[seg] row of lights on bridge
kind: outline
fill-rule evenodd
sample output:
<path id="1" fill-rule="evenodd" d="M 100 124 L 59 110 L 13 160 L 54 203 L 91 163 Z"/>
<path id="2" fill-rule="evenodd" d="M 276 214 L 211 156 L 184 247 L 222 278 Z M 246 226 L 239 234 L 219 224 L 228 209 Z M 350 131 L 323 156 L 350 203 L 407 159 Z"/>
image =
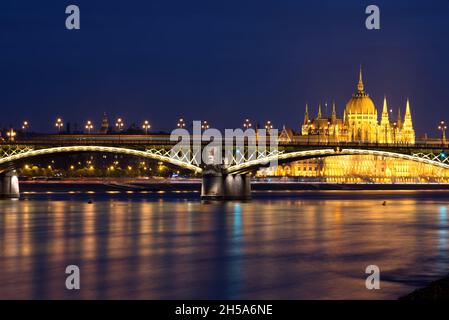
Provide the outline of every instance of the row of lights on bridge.
<path id="1" fill-rule="evenodd" d="M 64 123 L 61 117 L 56 119 L 55 126 L 60 134 L 64 126 Z M 120 133 L 124 127 L 124 122 L 123 118 L 117 118 L 115 126 Z M 94 123 L 90 120 L 88 120 L 85 125 L 86 131 L 90 134 L 94 128 Z M 142 125 L 142 129 L 144 130 L 147 135 L 150 128 L 151 130 L 151 126 L 148 120 L 145 120 Z M 183 118 L 178 119 L 177 128 L 186 128 L 186 123 Z M 243 126 L 245 129 L 252 128 L 252 124 L 249 119 L 245 119 Z M 22 131 L 26 132 L 29 128 L 29 121 L 24 121 L 22 125 Z M 7 136 L 11 138 L 15 137 L 16 133 L 12 128 L 8 131 Z M 269 130 L 273 128 L 272 121 L 267 121 L 265 125 L 265 129 Z M 201 127 L 203 129 L 209 129 L 210 125 L 207 121 L 203 121 Z"/>
<path id="2" fill-rule="evenodd" d="M 441 131 L 443 144 L 446 142 L 446 134 L 447 126 L 445 121 L 440 121 L 438 126 L 438 130 Z M 117 118 L 115 126 L 120 133 L 124 127 L 124 122 L 122 118 Z M 64 126 L 63 120 L 61 118 L 57 118 L 55 125 L 59 133 L 60 133 Z M 10 141 L 13 141 L 16 135 L 16 133 L 12 127 L 7 132 L 7 136 Z M 89 134 L 91 133 L 94 128 L 93 122 L 89 120 L 86 123 L 85 128 Z M 149 129 L 151 129 L 151 126 L 148 120 L 145 120 L 142 125 L 142 129 L 145 130 L 145 134 L 148 134 Z M 246 118 L 242 126 L 246 129 L 252 128 L 252 124 L 250 119 Z M 186 128 L 186 123 L 183 118 L 178 119 L 177 128 Z M 26 132 L 29 128 L 29 121 L 24 121 L 22 125 L 22 131 Z M 273 129 L 273 125 L 271 121 L 267 121 L 264 128 L 268 131 Z M 201 128 L 204 129 L 209 129 L 210 125 L 207 121 L 203 121 Z"/>

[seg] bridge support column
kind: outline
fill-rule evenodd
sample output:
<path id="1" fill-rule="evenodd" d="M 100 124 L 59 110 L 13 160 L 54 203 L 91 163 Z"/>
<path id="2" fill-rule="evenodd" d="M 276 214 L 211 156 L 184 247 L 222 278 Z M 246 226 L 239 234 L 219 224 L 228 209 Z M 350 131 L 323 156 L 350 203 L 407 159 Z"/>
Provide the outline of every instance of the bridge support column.
<path id="1" fill-rule="evenodd" d="M 0 198 L 19 198 L 20 194 L 18 177 L 15 170 L 6 173 L 0 174 Z"/>
<path id="2" fill-rule="evenodd" d="M 217 170 L 217 168 L 212 168 L 214 169 L 205 170 L 203 176 L 202 181 L 201 198 L 204 200 L 247 200 L 251 199 L 251 185 L 250 176 L 245 174 L 236 174 L 232 175 L 223 173 L 222 170 Z"/>

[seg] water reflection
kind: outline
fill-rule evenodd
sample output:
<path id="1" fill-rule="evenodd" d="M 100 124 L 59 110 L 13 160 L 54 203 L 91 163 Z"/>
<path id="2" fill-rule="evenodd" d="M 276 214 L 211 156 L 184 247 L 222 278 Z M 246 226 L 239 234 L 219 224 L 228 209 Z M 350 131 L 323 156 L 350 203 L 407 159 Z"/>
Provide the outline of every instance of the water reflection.
<path id="1" fill-rule="evenodd" d="M 446 194 L 400 193 L 382 194 L 382 199 L 372 193 L 353 196 L 343 193 L 304 193 L 299 196 L 268 200 L 257 199 L 247 203 L 203 203 L 187 198 L 171 199 L 134 194 L 116 198 L 114 194 L 99 194 L 89 195 L 94 201 L 90 204 L 80 194 L 60 195 L 27 195 L 20 201 L 0 200 L 0 298 L 99 298 L 110 299 L 129 298 L 168 299 L 181 298 L 188 299 L 203 298 L 230 299 L 253 298 L 315 299 L 324 298 L 395 298 L 448 272 L 448 230 Z M 381 268 L 382 291 L 369 291 L 364 288 L 365 266 L 377 264 Z M 64 290 L 65 266 L 76 263 L 81 269 L 81 290 L 76 292 Z M 386 207 L 381 205 L 384 197 L 388 198 Z"/>

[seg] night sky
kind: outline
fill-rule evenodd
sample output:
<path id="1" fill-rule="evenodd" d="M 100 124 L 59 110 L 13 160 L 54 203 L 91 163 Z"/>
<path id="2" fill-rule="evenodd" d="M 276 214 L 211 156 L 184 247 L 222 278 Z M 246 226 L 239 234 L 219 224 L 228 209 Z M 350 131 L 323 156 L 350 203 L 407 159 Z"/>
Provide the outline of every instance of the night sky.
<path id="1" fill-rule="evenodd" d="M 122 115 L 127 125 L 148 119 L 156 131 L 173 129 L 179 116 L 189 120 L 207 120 L 216 128 L 240 128 L 244 118 L 249 117 L 254 124 L 270 120 L 278 127 L 285 125 L 297 130 L 302 121 L 306 100 L 314 116 L 319 102 L 330 104 L 334 98 L 340 118 L 345 105 L 356 88 L 359 64 L 363 64 L 365 85 L 380 112 L 383 95 L 387 94 L 391 107 L 405 109 L 406 97 L 410 98 L 414 125 L 419 137 L 425 132 L 437 136 L 436 124 L 441 119 L 449 120 L 449 0 L 419 1 L 345 1 L 253 0 L 202 1 L 168 0 L 114 1 L 110 0 L 32 1 L 2 0 L 0 4 L 0 127 L 19 126 L 23 120 L 29 120 L 33 131 L 54 131 L 55 117 L 62 116 L 65 122 L 84 124 L 87 119 L 94 120 L 98 129 L 104 110 L 113 119 Z M 81 11 L 81 31 L 70 31 L 65 28 L 65 7 L 70 4 L 78 4 Z M 372 31 L 365 29 L 365 7 L 370 4 L 379 5 L 381 12 L 381 31 Z"/>

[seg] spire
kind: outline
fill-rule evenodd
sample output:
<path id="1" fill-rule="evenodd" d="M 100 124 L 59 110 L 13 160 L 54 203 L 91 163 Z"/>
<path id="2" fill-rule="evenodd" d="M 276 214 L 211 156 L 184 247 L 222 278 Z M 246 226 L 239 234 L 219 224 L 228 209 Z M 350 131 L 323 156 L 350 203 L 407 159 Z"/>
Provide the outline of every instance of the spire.
<path id="1" fill-rule="evenodd" d="M 411 116 L 410 107 L 410 105 L 409 98 L 407 98 L 406 106 L 405 117 L 406 119 L 409 116 Z"/>
<path id="2" fill-rule="evenodd" d="M 364 92 L 364 88 L 362 72 L 362 65 L 360 65 L 359 78 L 358 86 L 357 87 L 359 92 Z"/>
<path id="3" fill-rule="evenodd" d="M 321 119 L 322 115 L 321 108 L 321 104 L 319 104 L 318 109 L 318 119 Z"/>
<path id="4" fill-rule="evenodd" d="M 304 121 L 304 125 L 307 125 L 309 121 L 308 105 L 307 102 L 305 106 Z"/>
<path id="5" fill-rule="evenodd" d="M 386 114 L 388 117 L 388 106 L 386 97 L 384 94 L 384 99 L 382 112 L 382 116 Z"/>
<path id="6" fill-rule="evenodd" d="M 413 144 L 415 143 L 415 132 L 413 128 L 412 118 L 410 108 L 410 103 L 408 98 L 407 98 L 405 115 L 404 118 L 403 128 L 404 132 L 404 138 L 405 142 Z"/>
<path id="7" fill-rule="evenodd" d="M 332 106 L 332 113 L 331 118 L 332 122 L 335 122 L 336 120 L 336 111 L 335 102 L 333 99 Z"/>
<path id="8" fill-rule="evenodd" d="M 412 116 L 411 118 L 410 103 L 408 97 L 407 99 L 406 105 L 406 109 L 405 113 L 403 126 L 406 128 L 412 129 L 413 131 Z"/>

